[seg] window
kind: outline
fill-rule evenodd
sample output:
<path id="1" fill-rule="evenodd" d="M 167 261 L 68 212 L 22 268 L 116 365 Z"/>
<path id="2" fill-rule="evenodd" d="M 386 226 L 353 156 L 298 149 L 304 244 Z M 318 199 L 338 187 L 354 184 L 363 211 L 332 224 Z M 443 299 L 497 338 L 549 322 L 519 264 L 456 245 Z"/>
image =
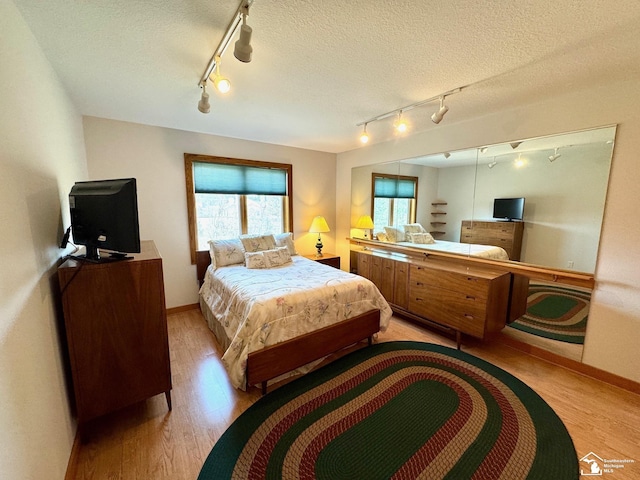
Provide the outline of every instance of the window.
<path id="1" fill-rule="evenodd" d="M 415 222 L 416 216 L 416 204 L 418 181 L 417 177 L 372 173 L 372 207 L 374 227 L 374 231 L 382 231 L 385 226 L 410 224 Z"/>
<path id="2" fill-rule="evenodd" d="M 208 240 L 229 238 L 245 234 L 278 233 L 292 231 L 292 165 L 189 154 L 185 154 L 185 169 L 190 240 L 192 263 L 195 263 L 196 251 L 208 250 Z"/>

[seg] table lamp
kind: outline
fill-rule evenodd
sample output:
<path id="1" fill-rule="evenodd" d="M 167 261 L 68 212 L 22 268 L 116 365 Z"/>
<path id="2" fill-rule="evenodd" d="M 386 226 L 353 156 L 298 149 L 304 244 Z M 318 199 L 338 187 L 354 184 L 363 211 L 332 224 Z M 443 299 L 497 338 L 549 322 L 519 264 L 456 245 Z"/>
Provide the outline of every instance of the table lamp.
<path id="1" fill-rule="evenodd" d="M 311 226 L 309 230 L 310 233 L 318 233 L 318 239 L 316 245 L 317 252 L 316 257 L 322 257 L 322 249 L 323 245 L 321 239 L 321 233 L 329 232 L 330 230 L 326 221 L 323 216 L 316 216 L 313 220 Z"/>
<path id="2" fill-rule="evenodd" d="M 368 215 L 362 215 L 358 220 L 356 224 L 356 228 L 365 230 L 364 231 L 364 238 L 367 239 L 367 230 L 373 229 L 374 228 L 374 224 L 372 218 Z"/>

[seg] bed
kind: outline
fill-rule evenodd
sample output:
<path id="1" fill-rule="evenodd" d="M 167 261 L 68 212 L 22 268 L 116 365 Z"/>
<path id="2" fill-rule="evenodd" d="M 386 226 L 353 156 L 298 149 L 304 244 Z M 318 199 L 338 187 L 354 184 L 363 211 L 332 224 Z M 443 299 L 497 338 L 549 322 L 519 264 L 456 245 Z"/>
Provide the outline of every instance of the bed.
<path id="1" fill-rule="evenodd" d="M 427 244 L 423 244 L 408 242 L 398 242 L 395 244 L 432 251 L 470 255 L 476 257 L 498 260 L 509 260 L 509 256 L 505 249 L 497 246 L 463 243 L 440 240 L 434 240 L 434 243 Z"/>
<path id="2" fill-rule="evenodd" d="M 200 307 L 207 322 L 223 349 L 222 361 L 235 388 L 243 389 L 260 383 L 264 393 L 268 381 L 296 371 L 302 374 L 328 355 L 367 338 L 370 344 L 374 333 L 386 330 L 392 314 L 390 307 L 373 283 L 362 277 L 342 271 L 295 254 L 290 257 L 290 262 L 270 268 L 249 268 L 246 263 L 208 265 L 209 252 L 198 252 L 198 270 L 202 283 L 199 294 Z"/>
<path id="3" fill-rule="evenodd" d="M 397 245 L 421 249 L 427 251 L 431 251 L 469 255 L 476 257 L 497 260 L 509 260 L 509 256 L 506 250 L 498 246 L 456 242 L 440 240 L 435 240 L 431 234 L 427 232 L 421 224 L 416 223 L 396 227 L 390 226 L 384 227 L 384 231 L 378 232 L 375 237 L 380 241 L 392 243 Z"/>

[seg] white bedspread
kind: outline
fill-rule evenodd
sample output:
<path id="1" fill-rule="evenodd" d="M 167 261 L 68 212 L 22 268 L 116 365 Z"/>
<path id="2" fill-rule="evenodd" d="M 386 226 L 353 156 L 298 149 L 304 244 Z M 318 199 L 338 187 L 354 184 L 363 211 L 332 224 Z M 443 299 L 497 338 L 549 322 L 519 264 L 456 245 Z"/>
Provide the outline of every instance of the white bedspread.
<path id="1" fill-rule="evenodd" d="M 386 330 L 392 314 L 390 307 L 375 285 L 366 279 L 296 255 L 292 264 L 270 269 L 248 269 L 243 265 L 224 266 L 215 270 L 210 266 L 200 291 L 201 297 L 221 324 L 231 342 L 222 359 L 234 387 L 244 389 L 246 384 L 245 370 L 247 358 L 249 353 L 364 313 L 373 309 L 381 309 L 381 331 Z"/>
<path id="2" fill-rule="evenodd" d="M 509 260 L 508 254 L 503 248 L 495 246 L 474 244 L 453 242 L 450 241 L 436 240 L 434 244 L 418 244 L 410 242 L 398 242 L 395 244 L 416 248 L 428 250 L 434 250 L 439 252 L 454 253 L 490 259 L 501 260 Z"/>

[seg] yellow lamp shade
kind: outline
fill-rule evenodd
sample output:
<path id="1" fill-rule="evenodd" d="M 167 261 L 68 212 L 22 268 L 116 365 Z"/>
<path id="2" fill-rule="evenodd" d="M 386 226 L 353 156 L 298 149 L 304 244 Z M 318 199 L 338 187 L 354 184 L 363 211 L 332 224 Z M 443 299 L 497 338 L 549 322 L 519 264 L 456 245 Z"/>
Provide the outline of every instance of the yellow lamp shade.
<path id="1" fill-rule="evenodd" d="M 316 216 L 313 220 L 311 226 L 309 230 L 310 233 L 324 233 L 330 231 L 328 224 L 323 216 Z"/>
<path id="2" fill-rule="evenodd" d="M 372 218 L 368 215 L 362 215 L 358 220 L 355 228 L 364 229 L 372 229 L 374 228 L 374 224 Z"/>

